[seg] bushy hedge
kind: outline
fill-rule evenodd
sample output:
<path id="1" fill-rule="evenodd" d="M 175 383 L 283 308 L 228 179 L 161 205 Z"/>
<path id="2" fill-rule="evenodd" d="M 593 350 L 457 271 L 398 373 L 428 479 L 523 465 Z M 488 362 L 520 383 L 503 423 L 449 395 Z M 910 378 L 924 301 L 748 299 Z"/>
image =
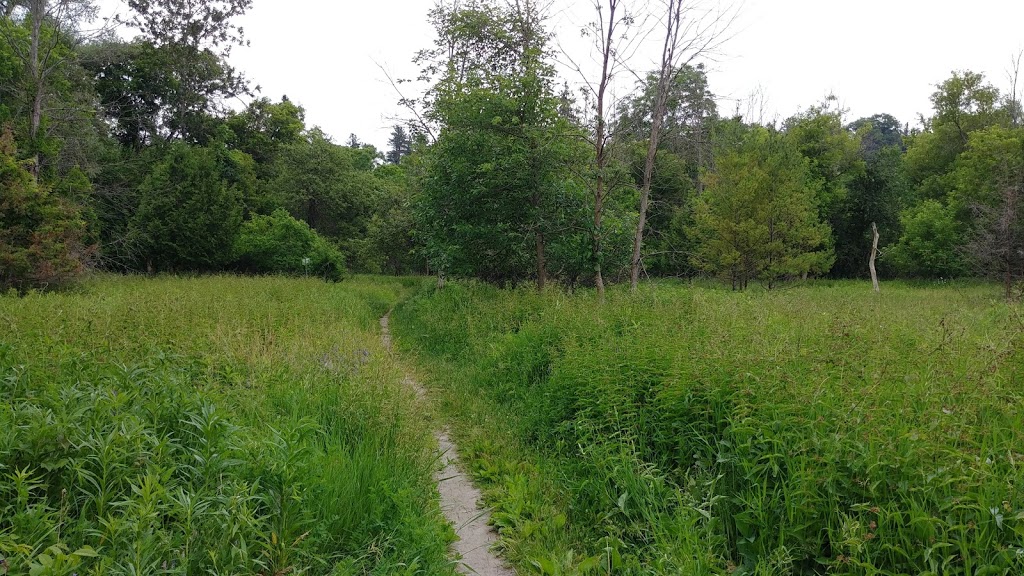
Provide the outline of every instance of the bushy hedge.
<path id="1" fill-rule="evenodd" d="M 242 226 L 234 247 L 236 265 L 246 273 L 265 274 L 315 275 L 329 280 L 340 281 L 345 273 L 344 257 L 338 248 L 311 229 L 309 225 L 292 217 L 284 210 L 279 209 L 269 216 L 255 215 Z"/>

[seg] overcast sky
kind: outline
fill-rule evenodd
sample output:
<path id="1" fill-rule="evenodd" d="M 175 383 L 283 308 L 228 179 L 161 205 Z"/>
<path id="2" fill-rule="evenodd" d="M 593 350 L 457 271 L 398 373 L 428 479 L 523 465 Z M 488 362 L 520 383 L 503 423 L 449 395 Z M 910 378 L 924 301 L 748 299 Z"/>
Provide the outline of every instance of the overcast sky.
<path id="1" fill-rule="evenodd" d="M 709 64 L 711 89 L 718 95 L 721 112 L 732 113 L 739 101 L 745 113 L 749 94 L 759 87 L 767 100 L 764 120 L 783 119 L 835 93 L 852 119 L 884 111 L 914 125 L 918 113 L 928 113 L 935 84 L 949 77 L 951 71 L 968 69 L 985 73 L 990 82 L 1004 89 L 1011 56 L 1024 49 L 1024 0 L 745 0 L 722 55 Z M 235 49 L 231 62 L 262 88 L 262 94 L 276 100 L 285 94 L 306 108 L 309 125 L 319 125 L 341 143 L 353 132 L 362 140 L 384 148 L 394 116 L 404 113 L 396 104 L 398 97 L 376 64 L 384 66 L 396 77 L 412 77 L 417 70 L 410 62 L 416 50 L 429 46 L 434 38 L 425 18 L 435 0 L 254 0 L 253 8 L 240 22 L 252 47 Z M 588 44 L 580 39 L 580 30 L 590 18 L 591 0 L 557 0 L 551 21 L 566 50 L 586 60 Z M 653 67 L 653 59 L 641 53 L 632 64 L 639 70 Z M 127 9 L 117 0 L 103 0 L 105 13 Z"/>

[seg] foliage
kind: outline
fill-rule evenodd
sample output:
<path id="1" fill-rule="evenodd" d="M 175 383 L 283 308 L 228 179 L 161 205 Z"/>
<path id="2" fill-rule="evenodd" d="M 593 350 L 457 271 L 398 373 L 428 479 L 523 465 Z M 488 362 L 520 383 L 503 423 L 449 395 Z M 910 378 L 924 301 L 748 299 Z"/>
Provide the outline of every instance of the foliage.
<path id="1" fill-rule="evenodd" d="M 893 248 L 891 258 L 904 274 L 913 277 L 938 278 L 954 278 L 964 275 L 965 265 L 959 249 L 963 244 L 966 231 L 949 207 L 935 200 L 925 200 L 901 214 L 901 224 L 903 234 L 898 245 Z"/>
<path id="2" fill-rule="evenodd" d="M 716 173 L 709 178 L 707 189 L 694 203 L 694 225 L 689 229 L 691 237 L 698 246 L 693 256 L 694 265 L 707 272 L 723 276 L 736 288 L 745 289 L 751 280 L 763 280 L 769 287 L 782 278 L 827 272 L 834 259 L 830 244 L 829 227 L 819 221 L 815 197 L 820 183 L 813 178 L 807 162 L 787 138 L 764 129 L 752 132 L 744 149 L 724 155 L 718 160 Z"/>
<path id="3" fill-rule="evenodd" d="M 958 185 L 950 201 L 962 210 L 969 211 L 970 232 L 963 252 L 972 265 L 973 271 L 981 276 L 993 278 L 1003 282 L 1007 298 L 1011 297 L 1014 284 L 1024 278 L 1024 129 L 1010 129 L 996 127 L 975 132 L 971 135 L 968 149 L 958 160 L 954 174 Z"/>
<path id="4" fill-rule="evenodd" d="M 269 216 L 254 215 L 252 219 L 243 223 L 234 246 L 235 264 L 245 272 L 261 274 L 315 275 L 331 281 L 340 281 L 345 273 L 344 257 L 338 249 L 314 231 L 304 222 L 296 220 L 280 208 Z"/>
<path id="5" fill-rule="evenodd" d="M 16 161 L 16 153 L 10 132 L 0 133 L 0 290 L 14 289 L 20 292 L 35 288 L 56 288 L 76 280 L 88 267 L 94 248 L 87 245 L 86 224 L 79 209 L 68 200 L 55 195 L 44 185 L 37 184 L 30 173 Z"/>
<path id="6" fill-rule="evenodd" d="M 267 186 L 277 205 L 285 207 L 295 217 L 301 219 L 322 235 L 333 238 L 346 239 L 362 238 L 365 234 L 365 221 L 376 189 L 372 173 L 375 152 L 367 149 L 355 149 L 335 144 L 321 131 L 312 129 L 296 142 L 282 147 L 271 169 L 273 175 L 269 180 Z"/>
<path id="7" fill-rule="evenodd" d="M 613 289 L 602 306 L 594 293 L 503 291 L 468 282 L 423 295 L 398 308 L 394 326 L 398 337 L 435 375 L 428 383 L 493 511 L 505 554 L 523 571 L 544 574 L 746 574 L 841 575 L 1017 573 L 1024 569 L 1019 458 L 1023 414 L 1017 401 L 1022 344 L 1019 306 L 1001 304 L 991 285 L 919 286 L 890 283 L 879 297 L 859 282 L 818 282 L 784 291 L 742 293 L 673 284 L 652 285 L 636 295 Z"/>
<path id="8" fill-rule="evenodd" d="M 401 381 L 401 371 L 380 344 L 376 319 L 415 283 L 356 280 L 333 286 L 310 280 L 216 278 L 187 279 L 102 278 L 76 294 L 32 295 L 25 298 L 0 297 L 0 316 L 9 328 L 0 337 L 0 564 L 11 574 L 409 574 L 455 574 L 446 552 L 453 535 L 441 516 L 431 473 L 434 458 L 427 425 Z"/>
<path id="9" fill-rule="evenodd" d="M 174 143 L 141 185 L 139 207 L 132 220 L 129 234 L 139 249 L 137 260 L 150 271 L 204 271 L 217 270 L 230 262 L 232 248 L 242 220 L 242 192 L 237 181 L 232 183 L 228 178 L 233 159 L 224 147 L 200 148 Z"/>
<path id="10" fill-rule="evenodd" d="M 442 125 L 437 141 L 429 150 L 421 194 L 417 198 L 418 227 L 423 235 L 425 253 L 432 267 L 443 274 L 477 277 L 505 285 L 531 278 L 542 288 L 550 273 L 578 267 L 579 255 L 570 251 L 582 229 L 585 214 L 577 210 L 579 189 L 574 171 L 587 163 L 580 151 L 578 130 L 558 114 L 559 102 L 553 90 L 554 69 L 547 59 L 548 36 L 533 5 L 501 7 L 487 3 L 449 10 L 440 5 L 432 14 L 439 38 L 449 36 L 459 47 L 454 52 L 433 51 L 420 56 L 439 77 L 430 93 L 430 117 Z"/>

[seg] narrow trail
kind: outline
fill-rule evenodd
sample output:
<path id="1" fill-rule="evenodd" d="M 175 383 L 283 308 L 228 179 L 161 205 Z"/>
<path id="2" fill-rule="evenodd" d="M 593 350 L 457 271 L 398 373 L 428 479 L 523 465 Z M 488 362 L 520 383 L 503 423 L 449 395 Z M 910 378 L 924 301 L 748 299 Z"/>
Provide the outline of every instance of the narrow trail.
<path id="1" fill-rule="evenodd" d="M 463 574 L 475 574 L 481 576 L 516 576 L 514 572 L 490 550 L 497 541 L 497 535 L 489 525 L 489 511 L 478 506 L 483 496 L 458 466 L 458 449 L 448 436 L 447 431 L 435 431 L 435 437 L 438 443 L 442 468 L 435 476 L 441 499 L 442 512 L 455 530 L 458 540 L 452 545 L 461 558 L 457 571 Z M 393 350 L 390 329 L 390 312 L 380 319 L 382 343 L 389 352 Z M 413 390 L 420 401 L 426 400 L 426 391 L 421 384 L 407 374 L 404 379 L 404 384 Z"/>

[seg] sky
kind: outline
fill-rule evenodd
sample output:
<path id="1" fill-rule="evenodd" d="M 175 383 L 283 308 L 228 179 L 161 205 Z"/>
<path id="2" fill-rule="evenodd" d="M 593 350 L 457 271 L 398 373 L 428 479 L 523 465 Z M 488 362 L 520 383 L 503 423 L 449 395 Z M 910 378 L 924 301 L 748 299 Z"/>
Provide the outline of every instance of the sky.
<path id="1" fill-rule="evenodd" d="M 735 5 L 739 15 L 729 31 L 729 39 L 708 64 L 710 87 L 718 97 L 720 112 L 730 114 L 737 110 L 765 121 L 782 120 L 834 94 L 852 119 L 884 112 L 914 126 L 920 113 L 929 114 L 933 88 L 956 70 L 983 72 L 996 87 L 1007 88 L 1011 57 L 1024 49 L 1024 0 L 742 0 Z M 380 67 L 396 78 L 414 77 L 417 69 L 410 61 L 417 50 L 431 46 L 434 35 L 425 18 L 435 0 L 254 0 L 252 9 L 239 22 L 252 46 L 233 50 L 230 62 L 261 88 L 261 95 L 277 100 L 284 94 L 305 108 L 307 124 L 319 126 L 341 143 L 354 133 L 363 141 L 384 149 L 392 124 L 407 113 L 396 103 L 399 97 Z M 580 62 L 590 61 L 589 41 L 581 39 L 580 29 L 592 19 L 592 0 L 553 0 L 550 22 L 564 51 Z M 629 66 L 636 70 L 653 69 L 660 39 L 651 34 L 648 49 L 638 51 Z M 104 15 L 128 10 L 120 0 L 101 0 Z M 626 72 L 618 77 L 621 87 L 631 85 L 633 78 Z M 577 85 L 579 76 L 563 68 L 566 81 Z M 765 105 L 748 106 L 754 91 Z"/>

